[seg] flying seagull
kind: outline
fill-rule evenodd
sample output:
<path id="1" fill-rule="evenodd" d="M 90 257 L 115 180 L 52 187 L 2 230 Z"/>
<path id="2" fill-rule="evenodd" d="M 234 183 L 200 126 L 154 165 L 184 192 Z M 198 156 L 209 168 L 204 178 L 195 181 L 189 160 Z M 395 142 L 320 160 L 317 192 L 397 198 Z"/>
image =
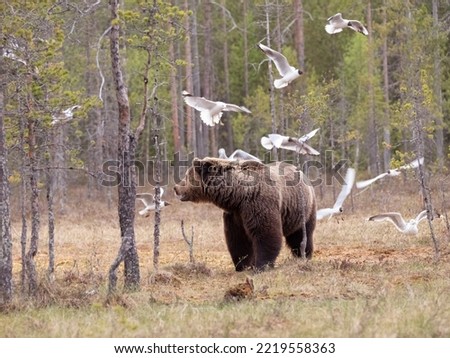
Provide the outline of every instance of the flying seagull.
<path id="1" fill-rule="evenodd" d="M 252 155 L 240 149 L 236 149 L 230 156 L 227 156 L 224 148 L 220 148 L 219 151 L 219 158 L 223 159 L 232 160 L 251 160 L 261 162 L 261 160 L 255 156 Z"/>
<path id="2" fill-rule="evenodd" d="M 418 225 L 423 219 L 427 218 L 427 210 L 424 210 L 418 214 L 416 218 L 412 219 L 407 222 L 405 221 L 400 213 L 396 212 L 389 212 L 369 217 L 367 220 L 370 221 L 389 221 L 394 224 L 397 230 L 405 234 L 410 235 L 418 235 Z M 436 217 L 441 217 L 438 213 Z"/>
<path id="3" fill-rule="evenodd" d="M 140 210 L 139 214 L 145 217 L 151 216 L 150 215 L 150 213 L 155 210 L 156 207 L 155 198 L 154 194 L 148 193 L 138 193 L 135 198 L 141 200 L 144 205 L 144 209 Z M 161 200 L 160 200 L 160 208 L 170 205 L 171 204 L 165 201 Z M 164 189 L 160 187 L 160 198 L 162 197 L 164 193 Z"/>
<path id="4" fill-rule="evenodd" d="M 360 21 L 356 20 L 351 20 L 343 19 L 341 13 L 338 13 L 333 16 L 327 19 L 328 23 L 325 27 L 325 30 L 330 34 L 335 34 L 341 32 L 345 28 L 349 28 L 355 31 L 363 34 L 367 36 L 369 31 L 364 27 Z"/>
<path id="5" fill-rule="evenodd" d="M 362 189 L 370 185 L 376 181 L 386 176 L 396 176 L 400 175 L 402 170 L 413 169 L 414 169 L 420 166 L 418 165 L 423 165 L 424 161 L 423 157 L 420 158 L 415 160 L 408 164 L 402 166 L 398 168 L 388 170 L 388 171 L 377 176 L 371 179 L 366 180 L 362 181 L 358 181 L 355 186 L 359 189 Z"/>
<path id="6" fill-rule="evenodd" d="M 51 116 L 53 119 L 51 123 L 52 126 L 56 125 L 60 123 L 64 123 L 69 121 L 73 119 L 74 114 L 73 112 L 82 106 L 78 105 L 75 105 L 73 106 L 68 108 L 62 111 L 60 114 Z"/>
<path id="7" fill-rule="evenodd" d="M 219 123 L 222 115 L 222 111 L 229 111 L 251 113 L 251 111 L 243 106 L 239 106 L 234 104 L 230 104 L 218 101 L 216 102 L 207 99 L 203 97 L 198 97 L 191 95 L 188 91 L 183 91 L 182 94 L 184 98 L 185 103 L 199 111 L 202 121 L 209 126 L 213 126 Z"/>
<path id="8" fill-rule="evenodd" d="M 300 75 L 304 73 L 300 70 L 290 65 L 287 60 L 285 56 L 278 52 L 262 44 L 258 44 L 258 46 L 266 55 L 269 59 L 273 61 L 276 67 L 282 78 L 274 80 L 274 86 L 278 89 L 286 87 L 288 84 L 300 76 Z"/>
<path id="9" fill-rule="evenodd" d="M 334 205 L 332 208 L 327 208 L 321 209 L 317 211 L 316 216 L 317 220 L 320 220 L 324 218 L 331 218 L 335 214 L 343 212 L 343 208 L 342 207 L 343 203 L 347 197 L 350 193 L 354 183 L 356 172 L 354 168 L 348 168 L 346 173 L 345 180 L 340 192 Z"/>
<path id="10" fill-rule="evenodd" d="M 270 134 L 261 138 L 261 145 L 266 149 L 270 150 L 274 147 L 289 150 L 295 151 L 300 154 L 320 155 L 320 153 L 316 150 L 307 144 L 305 143 L 316 134 L 319 129 L 318 128 L 299 138 L 295 138 L 287 136 L 276 134 Z"/>

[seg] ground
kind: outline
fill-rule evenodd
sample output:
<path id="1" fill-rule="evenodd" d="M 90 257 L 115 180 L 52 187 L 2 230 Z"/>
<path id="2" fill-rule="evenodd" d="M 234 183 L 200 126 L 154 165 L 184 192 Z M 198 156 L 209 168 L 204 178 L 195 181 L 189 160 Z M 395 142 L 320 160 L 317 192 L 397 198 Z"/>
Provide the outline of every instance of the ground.
<path id="1" fill-rule="evenodd" d="M 136 217 L 136 236 L 141 267 L 142 288 L 136 293 L 121 292 L 110 300 L 106 300 L 107 272 L 118 251 L 120 242 L 116 208 L 100 202 L 88 210 L 73 207 L 66 215 L 57 215 L 56 258 L 56 280 L 52 285 L 44 279 L 47 259 L 45 215 L 42 219 L 41 241 L 37 260 L 41 279 L 39 301 L 31 303 L 20 294 L 20 222 L 16 220 L 13 227 L 14 245 L 15 300 L 13 307 L 0 317 L 0 337 L 294 337 L 450 337 L 450 305 L 448 298 L 450 291 L 450 254 L 446 224 L 443 218 L 433 221 L 433 228 L 440 245 L 438 256 L 432 241 L 428 222 L 422 221 L 419 236 L 404 236 L 388 223 L 365 221 L 368 216 L 385 211 L 400 211 L 407 217 L 414 217 L 421 209 L 420 197 L 417 193 L 417 183 L 410 178 L 407 186 L 400 182 L 394 186 L 382 183 L 362 192 L 355 191 L 346 201 L 343 214 L 317 223 L 314 258 L 309 261 L 292 258 L 285 246 L 274 269 L 256 275 L 250 271 L 239 273 L 235 272 L 225 244 L 221 211 L 210 204 L 180 203 L 168 192 L 166 198 L 172 204 L 162 210 L 160 261 L 157 276 L 153 264 L 153 218 Z M 235 300 L 224 299 L 229 291 L 246 282 L 250 277 L 253 283 L 252 293 Z M 189 249 L 181 234 L 181 219 L 189 237 L 193 228 L 195 264 L 189 263 Z M 318 208 L 333 204 L 332 188 L 325 188 L 323 197 L 317 188 Z M 443 214 L 447 208 L 436 199 L 435 206 Z M 440 197 L 437 188 L 433 197 Z M 86 195 L 80 191 L 71 195 Z"/>

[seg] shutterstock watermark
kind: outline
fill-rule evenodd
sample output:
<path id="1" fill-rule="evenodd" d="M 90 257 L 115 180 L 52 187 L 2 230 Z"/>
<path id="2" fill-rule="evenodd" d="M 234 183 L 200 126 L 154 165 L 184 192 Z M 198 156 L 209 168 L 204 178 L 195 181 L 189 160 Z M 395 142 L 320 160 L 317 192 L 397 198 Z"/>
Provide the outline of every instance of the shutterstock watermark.
<path id="1" fill-rule="evenodd" d="M 158 171 L 156 160 L 150 160 L 146 162 L 135 160 L 131 168 L 125 170 L 121 165 L 121 160 L 108 160 L 103 163 L 101 174 L 98 179 L 100 185 L 113 188 L 121 183 L 130 183 L 134 173 L 137 187 L 154 186 L 166 186 L 172 183 L 177 184 L 185 178 L 186 171 L 193 165 L 194 152 L 183 156 L 179 153 L 175 153 L 172 160 L 161 160 Z M 350 167 L 350 161 L 346 159 L 335 160 L 333 151 L 329 150 L 319 159 L 306 160 L 298 167 L 304 174 L 303 179 L 300 174 L 288 175 L 286 171 L 289 164 L 298 166 L 290 161 L 283 161 L 281 166 L 277 166 L 276 176 L 286 176 L 285 186 L 295 186 L 302 180 L 313 186 L 332 185 L 334 179 L 341 185 L 345 184 L 345 168 Z M 250 186 L 255 185 L 263 180 L 269 185 L 274 185 L 273 161 L 269 159 L 264 165 L 250 165 L 245 169 L 246 176 L 241 185 Z M 230 171 L 224 170 L 219 172 L 220 168 L 214 165 L 213 159 L 208 162 L 208 158 L 202 158 L 195 169 L 204 175 L 213 173 L 218 178 L 223 176 L 226 183 L 232 184 L 232 178 L 229 177 Z M 239 164 L 237 160 L 229 160 L 230 164 Z"/>

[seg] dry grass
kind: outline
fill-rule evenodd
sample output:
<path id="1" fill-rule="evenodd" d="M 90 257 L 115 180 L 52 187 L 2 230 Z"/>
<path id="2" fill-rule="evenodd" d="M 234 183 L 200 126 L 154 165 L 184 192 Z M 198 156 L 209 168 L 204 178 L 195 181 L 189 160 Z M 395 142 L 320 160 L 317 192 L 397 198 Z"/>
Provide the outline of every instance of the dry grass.
<path id="1" fill-rule="evenodd" d="M 47 282 L 44 275 L 47 263 L 46 228 L 43 223 L 39 253 L 36 257 L 41 277 L 38 299 L 30 303 L 19 291 L 20 264 L 19 223 L 14 223 L 14 270 L 17 284 L 14 305 L 0 316 L 0 337 L 450 337 L 450 253 L 444 220 L 435 220 L 434 225 L 441 247 L 441 258 L 436 261 L 426 221 L 420 224 L 421 233 L 416 237 L 404 237 L 387 223 L 366 222 L 364 218 L 382 211 L 400 210 L 405 216 L 415 216 L 421 208 L 421 200 L 417 194 L 417 183 L 411 180 L 394 188 L 384 183 L 353 197 L 353 211 L 350 199 L 346 203 L 345 214 L 327 221 L 318 222 L 315 237 L 316 250 L 313 260 L 306 262 L 292 258 L 286 249 L 282 251 L 275 269 L 256 275 L 251 272 L 235 273 L 224 241 L 221 211 L 213 206 L 178 203 L 168 195 L 173 204 L 162 211 L 160 272 L 155 276 L 152 261 L 153 218 L 136 217 L 136 236 L 141 265 L 142 288 L 138 293 L 121 293 L 106 301 L 107 272 L 119 248 L 119 230 L 116 211 L 98 203 L 80 211 L 75 202 L 68 215 L 57 217 L 56 257 L 57 269 L 54 283 Z M 183 218 L 188 235 L 193 225 L 195 265 L 190 263 L 188 248 L 182 237 L 180 223 Z M 246 282 L 250 276 L 253 283 L 251 293 L 237 300 L 226 299 L 227 293 Z M 328 187 L 323 199 L 318 193 L 319 207 L 330 206 L 334 200 Z M 84 193 L 73 193 L 74 197 L 82 197 Z"/>

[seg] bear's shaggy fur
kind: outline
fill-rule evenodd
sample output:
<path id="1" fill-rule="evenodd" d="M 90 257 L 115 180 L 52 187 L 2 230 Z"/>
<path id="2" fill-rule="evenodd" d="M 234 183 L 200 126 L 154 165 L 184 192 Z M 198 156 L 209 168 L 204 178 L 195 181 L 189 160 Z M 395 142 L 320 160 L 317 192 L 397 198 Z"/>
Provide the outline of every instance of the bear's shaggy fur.
<path id="1" fill-rule="evenodd" d="M 236 270 L 241 271 L 247 268 L 261 270 L 269 266 L 273 266 L 282 246 L 283 235 L 293 255 L 300 256 L 303 251 L 309 259 L 313 253 L 313 233 L 316 222 L 316 204 L 314 190 L 302 172 L 297 170 L 295 166 L 281 162 L 268 165 L 254 161 L 232 161 L 214 158 L 194 159 L 183 180 L 173 188 L 181 201 L 210 202 L 224 210 L 223 218 L 226 243 Z M 302 240 L 306 235 L 306 243 Z"/>

